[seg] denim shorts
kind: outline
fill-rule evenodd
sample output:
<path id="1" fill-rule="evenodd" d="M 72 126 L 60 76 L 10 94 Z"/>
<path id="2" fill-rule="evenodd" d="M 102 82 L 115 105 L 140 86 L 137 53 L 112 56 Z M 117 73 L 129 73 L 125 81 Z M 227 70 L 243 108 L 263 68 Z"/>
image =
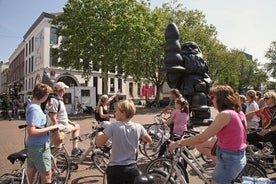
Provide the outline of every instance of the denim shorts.
<path id="1" fill-rule="evenodd" d="M 27 149 L 27 157 L 28 155 L 27 162 L 27 167 L 30 168 L 35 168 L 41 173 L 47 172 L 50 171 L 51 167 L 51 155 L 49 143 L 46 143 L 46 144 L 38 146 L 28 146 Z"/>
<path id="2" fill-rule="evenodd" d="M 246 164 L 246 162 L 245 149 L 237 151 L 228 150 L 220 148 L 217 146 L 216 154 L 217 158 L 216 165 L 213 174 L 213 179 L 216 183 L 221 184 L 231 184 L 233 180 L 237 177 L 242 170 Z"/>

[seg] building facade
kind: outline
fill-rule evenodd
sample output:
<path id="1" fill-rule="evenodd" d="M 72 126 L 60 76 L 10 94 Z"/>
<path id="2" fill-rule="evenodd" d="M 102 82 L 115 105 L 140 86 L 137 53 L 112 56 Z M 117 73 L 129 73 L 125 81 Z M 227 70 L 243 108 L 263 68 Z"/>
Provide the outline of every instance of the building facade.
<path id="1" fill-rule="evenodd" d="M 7 70 L 6 63 L 1 63 L 1 73 L 1 89 L 3 92 L 8 90 L 8 91 L 17 93 L 26 100 L 27 98 L 31 96 L 32 91 L 36 83 L 41 82 L 49 84 L 51 86 L 56 82 L 62 81 L 71 87 L 85 87 L 83 86 L 95 87 L 96 97 L 99 97 L 103 92 L 103 82 L 101 68 L 97 71 L 93 71 L 90 80 L 86 81 L 82 76 L 81 72 L 73 69 L 66 69 L 57 66 L 58 60 L 51 57 L 51 48 L 59 47 L 61 39 L 56 33 L 56 28 L 50 24 L 50 20 L 54 18 L 59 13 L 51 14 L 43 12 L 36 20 L 28 30 L 24 36 L 22 41 L 9 59 L 9 66 Z M 130 77 L 125 80 L 117 77 L 116 71 L 108 73 L 108 95 L 111 95 L 120 89 L 123 98 L 134 99 L 143 99 L 147 95 L 153 98 L 155 89 L 152 85 L 148 85 L 144 82 L 137 83 Z M 3 81 L 8 78 L 6 82 L 2 82 Z M 2 86 L 8 85 L 6 88 Z M 8 71 L 3 70 L 4 68 Z"/>

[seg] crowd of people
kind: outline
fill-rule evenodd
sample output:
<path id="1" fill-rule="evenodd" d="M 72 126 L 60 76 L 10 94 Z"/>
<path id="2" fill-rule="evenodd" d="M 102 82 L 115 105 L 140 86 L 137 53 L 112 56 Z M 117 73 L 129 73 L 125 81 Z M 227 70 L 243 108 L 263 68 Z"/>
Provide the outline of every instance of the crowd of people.
<path id="1" fill-rule="evenodd" d="M 20 104 L 18 99 L 14 97 L 9 96 L 5 94 L 3 95 L 1 95 L 0 102 L 1 102 L 0 106 L 2 110 L 2 115 L 5 121 L 7 118 L 10 121 L 16 118 L 20 119 L 21 118 L 19 112 Z"/>
<path id="2" fill-rule="evenodd" d="M 247 91 L 245 96 L 237 94 L 230 86 L 224 85 L 220 85 L 211 87 L 209 97 L 214 107 L 218 110 L 218 114 L 211 125 L 201 134 L 185 139 L 170 143 L 169 147 L 169 151 L 173 153 L 178 146 L 189 146 L 196 145 L 196 148 L 204 154 L 212 159 L 215 164 L 213 175 L 213 183 L 226 184 L 231 183 L 241 171 L 246 163 L 245 149 L 248 143 L 254 145 L 261 150 L 257 154 L 261 154 L 266 151 L 263 147 L 262 142 L 270 141 L 275 151 L 276 145 L 276 92 L 265 92 L 264 97 L 252 90 Z M 26 143 L 28 147 L 28 159 L 27 164 L 29 181 L 33 180 L 35 171 L 39 171 L 41 175 L 41 182 L 46 184 L 51 182 L 51 160 L 50 155 L 49 142 L 59 148 L 66 133 L 72 133 L 72 137 L 77 137 L 80 132 L 80 125 L 68 119 L 68 115 L 62 98 L 68 86 L 61 82 L 59 82 L 54 85 L 53 91 L 48 85 L 40 83 L 36 85 L 33 91 L 33 96 L 27 107 L 26 113 L 28 128 L 28 137 Z M 111 97 L 103 95 L 98 102 L 96 110 L 95 118 L 104 129 L 96 136 L 96 145 L 100 147 L 110 141 L 117 146 L 112 146 L 110 158 L 106 172 L 108 184 L 127 183 L 133 183 L 136 177 L 142 174 L 137 166 L 138 148 L 139 142 L 147 143 L 152 141 L 150 136 L 142 125 L 137 122 L 133 122 L 132 119 L 136 112 L 135 104 L 130 100 L 122 100 L 117 102 L 115 108 L 115 115 L 108 112 L 107 105 L 121 92 L 119 91 Z M 181 95 L 177 89 L 171 90 L 171 103 L 160 113 L 164 113 L 171 109 L 171 115 L 169 119 L 162 122 L 170 126 L 172 134 L 182 135 L 187 129 L 187 125 L 189 121 L 190 110 L 188 101 Z M 72 155 L 81 154 L 84 150 L 80 149 L 76 140 L 73 143 Z M 211 155 L 211 149 L 215 146 L 216 150 L 214 155 Z M 109 122 L 111 117 L 116 118 L 116 123 Z M 41 104 L 46 102 L 46 108 L 42 110 Z M 252 132 L 251 129 L 260 130 Z"/>

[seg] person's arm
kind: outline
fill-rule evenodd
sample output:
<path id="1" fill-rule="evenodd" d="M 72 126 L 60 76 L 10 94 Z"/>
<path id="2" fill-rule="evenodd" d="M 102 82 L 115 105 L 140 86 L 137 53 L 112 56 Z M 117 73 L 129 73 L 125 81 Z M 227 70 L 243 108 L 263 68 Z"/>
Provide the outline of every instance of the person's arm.
<path id="1" fill-rule="evenodd" d="M 55 113 L 50 113 L 48 114 L 50 118 L 53 125 L 57 125 L 58 127 L 57 114 Z M 56 141 L 60 143 L 62 142 L 62 137 L 60 131 L 59 130 L 54 132 Z"/>
<path id="2" fill-rule="evenodd" d="M 172 116 L 168 119 L 170 120 L 164 121 L 162 120 L 164 124 L 170 125 L 173 124 L 175 117 L 173 113 Z"/>
<path id="3" fill-rule="evenodd" d="M 153 142 L 152 141 L 152 137 L 151 139 L 150 135 L 147 134 L 147 135 L 141 138 L 141 141 L 145 143 Z"/>
<path id="4" fill-rule="evenodd" d="M 168 105 L 161 111 L 160 115 L 161 115 L 168 112 L 169 111 L 171 107 L 170 104 Z"/>
<path id="5" fill-rule="evenodd" d="M 109 114 L 104 114 L 103 111 L 103 107 L 101 106 L 100 105 L 99 110 L 98 112 L 100 117 L 104 119 L 107 118 L 111 117 L 111 115 Z"/>
<path id="6" fill-rule="evenodd" d="M 95 139 L 96 146 L 99 147 L 103 146 L 108 140 L 108 138 L 103 132 L 99 132 Z"/>
<path id="7" fill-rule="evenodd" d="M 204 142 L 208 140 L 209 138 L 214 136 L 215 135 L 224 127 L 230 122 L 231 117 L 229 112 L 228 112 L 225 111 L 218 114 L 214 121 L 203 133 L 196 136 L 181 140 L 176 142 L 172 142 L 169 147 L 170 152 L 172 152 L 179 146 L 187 146 L 196 145 Z"/>
<path id="8" fill-rule="evenodd" d="M 119 95 L 120 91 L 119 89 L 114 95 L 109 98 L 107 104 L 109 104 L 115 97 Z"/>
<path id="9" fill-rule="evenodd" d="M 38 136 L 47 132 L 50 131 L 57 129 L 58 129 L 58 125 L 54 125 L 40 129 L 37 128 L 33 125 L 28 125 L 28 135 L 31 136 Z"/>

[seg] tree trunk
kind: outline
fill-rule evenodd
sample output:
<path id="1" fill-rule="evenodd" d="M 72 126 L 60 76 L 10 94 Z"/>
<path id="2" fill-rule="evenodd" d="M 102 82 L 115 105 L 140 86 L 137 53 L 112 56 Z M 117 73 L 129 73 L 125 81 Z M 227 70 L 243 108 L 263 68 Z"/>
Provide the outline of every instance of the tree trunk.
<path id="1" fill-rule="evenodd" d="M 156 103 L 157 107 L 160 107 L 160 96 L 162 85 L 158 84 L 157 86 L 156 84 Z"/>
<path id="2" fill-rule="evenodd" d="M 102 93 L 103 95 L 106 94 L 108 95 L 108 68 L 104 65 L 103 65 L 102 69 L 102 73 L 103 79 L 102 77 L 103 83 L 103 89 Z"/>

